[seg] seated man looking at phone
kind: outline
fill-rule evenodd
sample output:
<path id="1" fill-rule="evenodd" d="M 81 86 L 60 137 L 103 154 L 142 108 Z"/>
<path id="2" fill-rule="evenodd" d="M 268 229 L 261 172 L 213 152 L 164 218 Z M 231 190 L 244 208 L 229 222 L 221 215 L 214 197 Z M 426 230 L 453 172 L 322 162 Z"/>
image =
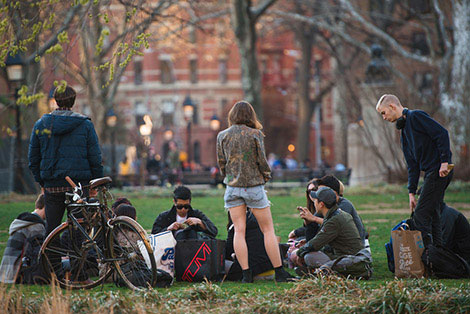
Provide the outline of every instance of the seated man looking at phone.
<path id="1" fill-rule="evenodd" d="M 324 217 L 320 230 L 316 235 L 297 251 L 294 254 L 303 259 L 306 265 L 312 268 L 317 268 L 330 261 L 337 258 L 342 255 L 354 255 L 364 248 L 364 245 L 357 228 L 351 215 L 340 209 L 337 204 L 337 197 L 334 191 L 328 187 L 322 186 L 316 191 L 311 191 L 310 195 L 313 199 L 316 211 Z M 328 250 L 324 249 L 328 246 Z"/>
<path id="2" fill-rule="evenodd" d="M 176 240 L 192 239 L 196 239 L 202 236 L 206 236 L 210 238 L 215 238 L 218 232 L 217 228 L 203 212 L 191 207 L 191 193 L 190 189 L 184 186 L 178 186 L 173 193 L 173 207 L 169 210 L 161 213 L 156 219 L 153 225 L 152 234 L 156 234 L 168 230 L 172 231 Z"/>

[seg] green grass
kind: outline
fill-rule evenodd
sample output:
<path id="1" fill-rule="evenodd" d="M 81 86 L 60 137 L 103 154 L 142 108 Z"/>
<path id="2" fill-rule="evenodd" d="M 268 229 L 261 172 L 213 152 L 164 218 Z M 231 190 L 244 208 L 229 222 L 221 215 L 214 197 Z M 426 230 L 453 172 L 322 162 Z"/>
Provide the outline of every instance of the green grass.
<path id="1" fill-rule="evenodd" d="M 352 190 L 346 196 L 357 208 L 370 235 L 370 242 L 374 263 L 374 277 L 369 281 L 354 282 L 355 288 L 360 290 L 361 298 L 372 298 L 366 294 L 372 291 L 390 291 L 395 301 L 404 299 L 395 294 L 402 292 L 394 290 L 395 283 L 403 285 L 403 289 L 423 289 L 422 285 L 434 291 L 441 289 L 441 293 L 447 293 L 447 289 L 465 296 L 465 300 L 455 300 L 456 304 L 470 304 L 469 289 L 469 280 L 413 280 L 395 281 L 392 274 L 388 269 L 384 244 L 389 241 L 391 228 L 400 221 L 409 217 L 407 192 L 404 187 L 379 187 L 368 190 Z M 209 309 L 201 299 L 212 293 L 214 298 L 222 302 L 227 294 L 237 297 L 242 307 L 250 305 L 249 298 L 253 298 L 262 303 L 267 302 L 266 311 L 249 306 L 250 311 L 265 312 L 275 312 L 275 303 L 269 303 L 272 297 L 283 298 L 283 293 L 297 289 L 305 283 L 276 284 L 269 281 L 250 285 L 228 282 L 215 285 L 201 285 L 177 282 L 171 289 L 158 289 L 157 291 L 164 300 L 183 300 L 187 294 L 201 301 L 199 309 L 204 312 Z M 295 206 L 305 205 L 305 193 L 301 189 L 290 191 L 269 191 L 269 198 L 272 203 L 272 211 L 276 233 L 281 236 L 283 242 L 287 240 L 287 234 L 293 229 L 302 225 Z M 158 214 L 170 208 L 172 203 L 168 191 L 136 193 L 114 191 L 115 197 L 128 196 L 137 210 L 137 220 L 146 230 L 150 230 L 154 221 Z M 227 214 L 223 206 L 223 190 L 210 191 L 206 197 L 200 192 L 194 193 L 192 204 L 194 208 L 202 210 L 215 224 L 219 230 L 217 238 L 225 239 L 226 235 Z M 0 253 L 2 254 L 8 238 L 8 228 L 11 221 L 21 212 L 31 210 L 34 203 L 33 197 L 22 200 L 16 197 L 14 202 L 5 197 L 0 202 Z M 446 203 L 462 211 L 468 216 L 470 209 L 470 189 L 462 189 L 450 190 L 446 195 Z M 117 296 L 130 293 L 127 289 L 118 288 L 110 283 L 101 288 L 96 288 L 90 291 L 78 291 L 71 294 L 80 296 L 79 300 L 106 298 L 112 298 L 107 291 L 113 291 Z M 28 302 L 51 292 L 51 287 L 29 286 L 11 288 L 21 290 L 21 295 L 25 296 L 22 302 Z M 370 306 L 381 308 L 371 299 L 364 299 L 364 310 Z M 346 285 L 350 284 L 329 281 L 324 285 Z M 77 300 L 72 300 L 70 304 L 78 310 Z M 173 311 L 172 306 L 157 309 Z M 287 312 L 296 307 L 287 307 Z M 319 278 L 316 284 L 322 283 Z M 345 300 L 351 297 L 344 295 Z M 336 307 L 332 304 L 329 310 Z M 344 310 L 350 307 L 340 307 Z M 258 299 L 263 295 L 265 299 Z"/>

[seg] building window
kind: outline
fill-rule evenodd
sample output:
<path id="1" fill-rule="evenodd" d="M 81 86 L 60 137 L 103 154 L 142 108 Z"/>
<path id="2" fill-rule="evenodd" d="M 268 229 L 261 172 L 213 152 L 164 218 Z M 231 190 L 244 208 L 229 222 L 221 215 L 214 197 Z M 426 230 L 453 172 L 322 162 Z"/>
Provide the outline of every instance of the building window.
<path id="1" fill-rule="evenodd" d="M 422 55 L 429 55 L 429 47 L 426 41 L 426 37 L 424 32 L 414 32 L 412 36 L 412 48 L 413 52 Z"/>
<path id="2" fill-rule="evenodd" d="M 161 60 L 160 61 L 160 68 L 161 74 L 160 72 L 161 79 L 161 83 L 164 84 L 171 84 L 175 82 L 175 79 L 173 71 L 173 65 L 171 60 L 169 59 L 163 59 Z"/>
<path id="3" fill-rule="evenodd" d="M 295 82 L 299 82 L 300 78 L 300 66 L 301 64 L 299 60 L 296 60 L 295 63 L 294 74 L 294 78 Z"/>
<path id="4" fill-rule="evenodd" d="M 197 125 L 198 123 L 199 125 L 199 104 L 195 102 L 193 103 L 194 107 L 194 108 L 192 120 L 193 124 Z"/>
<path id="5" fill-rule="evenodd" d="M 189 64 L 190 68 L 190 81 L 192 84 L 196 84 L 198 81 L 197 64 L 197 59 L 191 59 Z"/>
<path id="6" fill-rule="evenodd" d="M 134 107 L 135 116 L 136 120 L 136 126 L 139 126 L 145 124 L 145 122 L 143 119 L 144 115 L 147 114 L 147 109 L 145 105 L 142 101 L 136 101 Z"/>
<path id="7" fill-rule="evenodd" d="M 197 30 L 195 26 L 191 26 L 189 29 L 189 42 L 193 44 L 195 44 L 197 41 Z"/>
<path id="8" fill-rule="evenodd" d="M 143 81 L 142 72 L 142 60 L 134 60 L 134 84 L 137 85 L 141 85 Z"/>
<path id="9" fill-rule="evenodd" d="M 175 103 L 170 99 L 166 99 L 168 100 L 163 100 L 162 105 L 162 122 L 163 126 L 168 127 L 173 125 L 174 123 L 174 119 Z"/>
<path id="10" fill-rule="evenodd" d="M 431 72 L 417 72 L 414 74 L 415 84 L 416 86 L 423 96 L 427 97 L 432 96 L 433 90 L 433 76 Z"/>
<path id="11" fill-rule="evenodd" d="M 194 159 L 195 162 L 199 164 L 201 163 L 201 146 L 199 141 L 195 141 L 193 145 Z"/>
<path id="12" fill-rule="evenodd" d="M 228 101 L 226 98 L 222 98 L 220 102 L 220 112 L 225 112 L 225 108 L 227 107 Z"/>
<path id="13" fill-rule="evenodd" d="M 227 59 L 219 59 L 219 77 L 220 83 L 224 84 L 227 83 L 228 78 L 227 67 Z"/>

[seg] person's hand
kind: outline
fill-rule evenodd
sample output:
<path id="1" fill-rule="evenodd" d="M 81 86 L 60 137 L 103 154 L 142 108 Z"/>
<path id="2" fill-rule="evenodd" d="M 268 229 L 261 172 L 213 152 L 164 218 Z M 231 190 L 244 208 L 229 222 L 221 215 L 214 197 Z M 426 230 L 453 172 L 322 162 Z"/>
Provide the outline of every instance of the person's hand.
<path id="1" fill-rule="evenodd" d="M 439 173 L 440 177 L 444 177 L 448 175 L 450 171 L 449 171 L 448 167 L 448 163 L 446 161 L 445 163 L 441 163 L 441 168 L 440 166 Z"/>
<path id="2" fill-rule="evenodd" d="M 198 225 L 202 227 L 203 225 L 202 221 L 201 220 L 201 219 L 194 217 L 189 217 L 191 218 L 186 218 L 188 219 L 184 222 L 187 224 L 191 226 L 196 226 Z"/>
<path id="3" fill-rule="evenodd" d="M 302 209 L 300 212 L 300 217 L 305 220 L 306 223 L 310 223 L 313 222 L 318 223 L 318 217 L 314 216 L 307 208 L 302 208 Z"/>
<path id="4" fill-rule="evenodd" d="M 298 241 L 295 246 L 298 248 L 299 248 L 305 245 L 307 241 L 305 240 L 307 239 L 303 239 L 299 241 Z"/>
<path id="5" fill-rule="evenodd" d="M 168 226 L 167 230 L 174 231 L 178 230 L 183 228 L 183 225 L 181 223 L 175 222 L 173 223 L 169 226 Z"/>
<path id="6" fill-rule="evenodd" d="M 409 201 L 410 211 L 413 212 L 417 204 L 415 194 L 411 193 L 409 193 Z"/>
<path id="7" fill-rule="evenodd" d="M 296 238 L 295 231 L 296 230 L 293 230 L 289 233 L 288 238 L 289 239 L 295 239 Z"/>

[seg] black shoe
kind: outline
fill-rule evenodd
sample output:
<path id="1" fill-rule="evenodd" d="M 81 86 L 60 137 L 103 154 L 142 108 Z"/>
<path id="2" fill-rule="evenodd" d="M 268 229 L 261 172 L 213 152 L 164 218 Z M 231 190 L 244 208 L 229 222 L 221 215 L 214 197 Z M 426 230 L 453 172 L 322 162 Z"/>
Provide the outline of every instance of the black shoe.
<path id="1" fill-rule="evenodd" d="M 248 270 L 242 270 L 242 275 L 243 275 L 242 279 L 242 283 L 254 283 L 251 269 L 246 269 Z"/>
<path id="2" fill-rule="evenodd" d="M 299 267 L 295 267 L 294 270 L 297 275 L 301 277 L 307 277 L 312 274 L 313 274 L 313 272 L 309 267 L 305 266 L 297 266 Z"/>
<path id="3" fill-rule="evenodd" d="M 291 282 L 296 280 L 300 278 L 293 276 L 287 272 L 284 268 L 280 267 L 281 268 L 275 269 L 275 281 L 278 282 Z"/>

